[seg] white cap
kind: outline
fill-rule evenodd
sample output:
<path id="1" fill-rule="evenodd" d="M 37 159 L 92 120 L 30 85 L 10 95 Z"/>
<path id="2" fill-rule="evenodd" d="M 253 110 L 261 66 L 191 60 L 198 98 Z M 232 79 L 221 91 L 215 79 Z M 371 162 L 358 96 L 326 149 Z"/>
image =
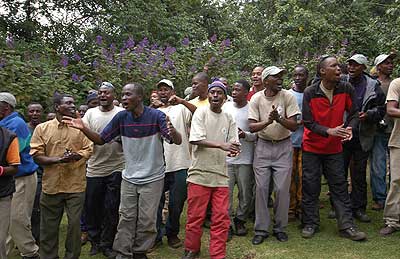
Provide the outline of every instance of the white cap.
<path id="1" fill-rule="evenodd" d="M 276 75 L 282 72 L 286 72 L 286 70 L 284 69 L 279 68 L 275 66 L 271 66 L 266 68 L 265 68 L 262 73 L 262 81 L 266 80 L 264 79 L 266 78 L 270 75 Z"/>
<path id="2" fill-rule="evenodd" d="M 167 79 L 163 79 L 157 83 L 157 86 L 158 88 L 161 84 L 165 84 L 173 89 L 174 89 L 174 85 L 173 85 L 172 81 L 171 81 Z"/>
<path id="3" fill-rule="evenodd" d="M 388 57 L 394 58 L 396 55 L 392 53 L 393 54 L 382 54 L 376 57 L 374 62 L 374 66 L 377 66 L 383 62 L 388 58 L 390 58 Z"/>
<path id="4" fill-rule="evenodd" d="M 356 54 L 351 57 L 352 58 L 347 59 L 347 62 L 352 61 L 350 60 L 354 61 L 359 64 L 363 65 L 367 67 L 368 65 L 368 61 L 366 57 L 364 55 L 360 54 Z"/>
<path id="5" fill-rule="evenodd" d="M 8 104 L 14 108 L 15 108 L 16 104 L 16 100 L 15 96 L 10 93 L 6 92 L 0 92 L 0 101 L 4 102 Z"/>

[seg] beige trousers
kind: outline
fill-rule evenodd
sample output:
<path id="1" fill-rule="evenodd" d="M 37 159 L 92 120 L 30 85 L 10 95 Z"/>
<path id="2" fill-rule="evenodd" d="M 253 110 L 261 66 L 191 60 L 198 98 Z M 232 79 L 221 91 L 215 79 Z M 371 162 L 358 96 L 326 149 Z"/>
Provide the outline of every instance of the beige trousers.
<path id="1" fill-rule="evenodd" d="M 33 206 L 37 185 L 37 174 L 35 173 L 31 175 L 15 178 L 16 189 L 11 202 L 11 216 L 9 232 L 7 240 L 7 256 L 11 252 L 15 245 L 18 249 L 21 256 L 32 257 L 38 254 L 39 247 L 36 244 L 31 231 L 31 218 Z"/>
<path id="2" fill-rule="evenodd" d="M 400 166 L 399 162 L 400 158 L 400 148 L 390 147 L 390 170 L 391 178 L 389 191 L 386 199 L 384 211 L 384 220 L 386 225 L 399 229 L 400 229 Z"/>
<path id="3" fill-rule="evenodd" d="M 0 224 L 0 259 L 7 259 L 6 250 L 6 241 L 8 233 L 10 222 L 10 215 L 11 203 L 12 195 L 8 195 L 10 196 L 2 197 L 0 199 L 0 219 L 1 217 Z"/>

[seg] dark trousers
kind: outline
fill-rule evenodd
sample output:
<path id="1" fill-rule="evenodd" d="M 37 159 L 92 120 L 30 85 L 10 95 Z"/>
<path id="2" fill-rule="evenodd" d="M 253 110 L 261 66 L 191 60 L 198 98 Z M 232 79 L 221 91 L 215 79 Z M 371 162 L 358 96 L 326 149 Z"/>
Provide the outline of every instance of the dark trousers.
<path id="1" fill-rule="evenodd" d="M 343 146 L 344 168 L 345 168 L 346 176 L 350 165 L 350 161 L 352 161 L 350 170 L 351 176 L 351 180 L 352 190 L 350 196 L 351 200 L 351 204 L 353 212 L 360 210 L 365 212 L 367 205 L 367 191 L 366 170 L 369 153 L 362 150 L 360 143 L 358 138 L 354 138 L 349 142 L 345 143 Z"/>
<path id="2" fill-rule="evenodd" d="M 31 218 L 31 227 L 32 235 L 35 239 L 37 244 L 41 243 L 40 242 L 40 198 L 42 190 L 42 178 L 43 170 L 40 166 L 37 171 L 37 187 L 34 202 Z"/>
<path id="3" fill-rule="evenodd" d="M 336 213 L 337 222 L 339 230 L 343 230 L 353 226 L 353 222 L 350 199 L 347 189 L 347 180 L 344 172 L 343 153 L 333 154 L 317 154 L 303 151 L 302 159 L 303 173 L 302 204 L 302 222 L 304 226 L 308 226 L 319 227 L 320 223 L 319 208 L 319 197 L 321 190 L 321 177 L 323 173 L 327 180 L 331 197 Z"/>
<path id="4" fill-rule="evenodd" d="M 157 233 L 156 242 L 161 241 L 163 236 L 164 236 L 164 231 L 162 228 L 162 213 L 165 203 L 165 194 L 168 190 L 169 192 L 168 215 L 173 210 L 174 206 L 174 198 L 173 193 L 175 181 L 175 172 L 169 172 L 165 174 L 164 183 L 164 188 L 161 197 L 157 213 L 157 223 L 156 221 L 157 229 Z"/>
<path id="5" fill-rule="evenodd" d="M 184 206 L 185 202 L 187 199 L 187 185 L 186 181 L 187 177 L 187 169 L 183 169 L 175 172 L 175 182 L 174 187 L 172 191 L 172 199 L 170 193 L 170 203 L 173 199 L 173 206 L 169 208 L 169 212 L 166 225 L 166 233 L 167 237 L 177 236 L 179 234 L 180 226 L 180 217 L 182 213 Z"/>
<path id="6" fill-rule="evenodd" d="M 119 218 L 118 210 L 120 202 L 120 193 L 122 177 L 121 176 L 121 172 L 115 172 L 110 175 L 103 177 L 87 177 L 86 199 L 85 203 L 86 213 L 86 222 L 88 230 L 88 236 L 90 241 L 95 245 L 102 248 L 107 248 L 111 249 L 113 245 L 113 241 L 116 233 Z"/>

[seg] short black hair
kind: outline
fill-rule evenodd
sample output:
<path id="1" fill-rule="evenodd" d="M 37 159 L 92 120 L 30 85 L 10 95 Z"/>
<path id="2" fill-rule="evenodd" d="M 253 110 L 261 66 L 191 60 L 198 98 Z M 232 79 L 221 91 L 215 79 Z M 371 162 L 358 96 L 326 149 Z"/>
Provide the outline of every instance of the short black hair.
<path id="1" fill-rule="evenodd" d="M 322 55 L 319 59 L 318 64 L 317 62 L 316 73 L 319 78 L 321 76 L 320 71 L 321 68 L 325 68 L 326 62 L 327 59 L 332 58 L 336 58 L 335 56 L 331 55 Z"/>
<path id="2" fill-rule="evenodd" d="M 209 81 L 209 77 L 207 73 L 205 72 L 201 72 L 197 73 L 194 77 L 196 77 L 203 81 L 205 81 L 208 83 L 206 84 L 210 83 Z"/>
<path id="3" fill-rule="evenodd" d="M 304 69 L 307 75 L 309 75 L 309 72 L 306 66 L 301 64 L 296 64 L 298 65 L 295 65 L 294 69 L 299 68 Z"/>
<path id="4" fill-rule="evenodd" d="M 136 93 L 134 94 L 144 97 L 144 88 L 141 84 L 134 82 L 130 83 L 129 83 L 125 85 L 125 87 L 128 86 L 132 87 L 134 92 Z"/>
<path id="5" fill-rule="evenodd" d="M 61 103 L 63 99 L 63 98 L 68 97 L 73 97 L 72 95 L 64 93 L 61 93 L 57 91 L 55 91 L 53 95 L 53 104 L 56 105 L 61 105 Z"/>
<path id="6" fill-rule="evenodd" d="M 250 91 L 250 87 L 251 87 L 247 80 L 243 79 L 240 79 L 238 80 L 234 83 L 238 83 L 242 85 L 246 90 L 246 91 Z"/>

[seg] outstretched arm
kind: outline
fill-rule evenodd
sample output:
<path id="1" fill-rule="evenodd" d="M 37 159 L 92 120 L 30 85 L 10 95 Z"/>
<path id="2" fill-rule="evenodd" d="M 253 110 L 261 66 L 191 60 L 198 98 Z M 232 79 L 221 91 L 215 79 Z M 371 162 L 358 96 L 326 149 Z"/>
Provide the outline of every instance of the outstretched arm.
<path id="1" fill-rule="evenodd" d="M 70 126 L 80 130 L 92 141 L 96 144 L 98 145 L 102 145 L 106 143 L 105 142 L 98 133 L 92 130 L 86 126 L 80 117 L 78 113 L 77 116 L 77 118 L 67 117 L 69 116 L 63 116 L 63 118 L 62 122 L 65 123 Z"/>

